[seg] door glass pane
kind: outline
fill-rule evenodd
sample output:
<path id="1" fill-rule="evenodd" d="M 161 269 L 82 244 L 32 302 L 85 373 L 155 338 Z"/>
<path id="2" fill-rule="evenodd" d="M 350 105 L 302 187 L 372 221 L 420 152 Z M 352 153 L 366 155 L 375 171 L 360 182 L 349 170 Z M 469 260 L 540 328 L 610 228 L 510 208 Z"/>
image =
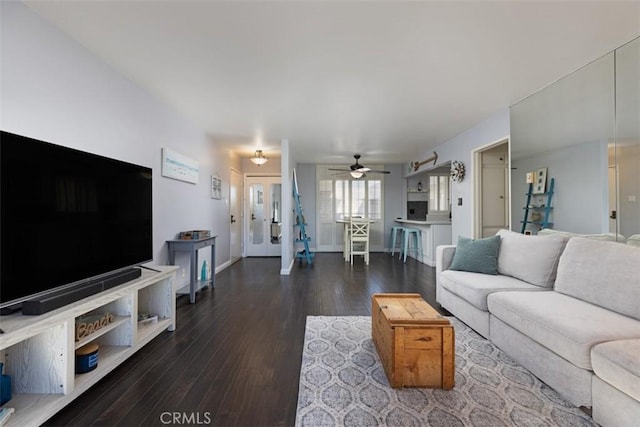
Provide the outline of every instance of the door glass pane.
<path id="1" fill-rule="evenodd" d="M 278 184 L 270 184 L 270 201 L 271 205 L 270 210 L 270 218 L 272 223 L 277 223 L 281 222 L 281 205 L 280 207 L 281 201 L 281 184 L 277 183 Z"/>
<path id="2" fill-rule="evenodd" d="M 264 188 L 263 184 L 250 184 L 250 199 L 249 203 L 250 207 L 250 228 L 249 226 L 250 241 L 254 244 L 258 245 L 264 243 Z"/>

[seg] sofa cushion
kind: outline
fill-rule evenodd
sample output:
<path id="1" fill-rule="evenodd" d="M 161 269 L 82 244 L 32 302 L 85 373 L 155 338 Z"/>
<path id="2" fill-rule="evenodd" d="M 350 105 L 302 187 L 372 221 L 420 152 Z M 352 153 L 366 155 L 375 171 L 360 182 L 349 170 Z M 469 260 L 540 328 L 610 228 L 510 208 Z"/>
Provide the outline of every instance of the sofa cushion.
<path id="1" fill-rule="evenodd" d="M 640 319 L 640 252 L 638 248 L 618 243 L 610 242 L 596 241 L 589 239 L 575 237 L 570 239 L 561 257 L 555 286 L 555 290 L 564 294 L 572 296 L 634 318 Z"/>
<path id="2" fill-rule="evenodd" d="M 580 368 L 591 370 L 591 348 L 598 343 L 615 340 L 640 337 L 640 321 L 622 315 L 578 299 L 554 291 L 536 292 L 515 292 L 498 292 L 490 294 L 487 299 L 488 308 L 491 314 L 499 319 Z"/>
<path id="3" fill-rule="evenodd" d="M 461 236 L 459 236 L 457 245 L 453 260 L 449 268 L 453 270 L 465 271 L 479 273 L 497 275 L 497 260 L 498 252 L 501 240 L 499 236 L 494 236 L 481 239 L 472 239 Z"/>
<path id="4" fill-rule="evenodd" d="M 640 401 L 640 338 L 636 339 L 622 340 L 608 342 L 596 345 L 591 352 L 592 364 L 594 373 L 603 380 L 635 399 Z"/>
<path id="5" fill-rule="evenodd" d="M 556 278 L 556 272 L 559 258 L 569 238 L 561 235 L 537 236 L 529 236 L 507 230 L 500 230 L 497 234 L 502 238 L 498 258 L 498 270 L 500 274 L 511 276 L 540 287 L 551 288 Z"/>
<path id="6" fill-rule="evenodd" d="M 547 235 L 563 235 L 569 237 L 580 237 L 604 241 L 611 241 L 624 242 L 625 238 L 623 235 L 614 233 L 585 234 L 576 233 L 550 229 L 543 229 L 538 232 L 538 236 Z"/>
<path id="7" fill-rule="evenodd" d="M 491 276 L 483 274 L 460 271 L 446 270 L 440 274 L 440 284 L 444 288 L 478 308 L 487 312 L 487 296 L 493 292 L 513 290 L 526 291 L 544 291 L 545 289 L 527 283 L 513 277 L 501 275 Z"/>

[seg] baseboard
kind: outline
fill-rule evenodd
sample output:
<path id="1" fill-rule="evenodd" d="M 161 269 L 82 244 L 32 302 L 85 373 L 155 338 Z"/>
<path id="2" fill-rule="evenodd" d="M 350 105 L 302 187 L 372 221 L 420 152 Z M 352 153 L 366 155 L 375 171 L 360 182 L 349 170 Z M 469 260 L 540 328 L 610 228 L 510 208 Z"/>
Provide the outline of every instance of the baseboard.
<path id="1" fill-rule="evenodd" d="M 234 263 L 230 260 L 227 261 L 220 265 L 215 268 L 215 274 L 217 274 L 229 267 Z"/>
<path id="2" fill-rule="evenodd" d="M 288 268 L 284 268 L 280 270 L 280 275 L 290 275 L 291 271 L 292 271 L 293 265 L 295 261 L 295 257 L 294 259 L 292 259 Z"/>

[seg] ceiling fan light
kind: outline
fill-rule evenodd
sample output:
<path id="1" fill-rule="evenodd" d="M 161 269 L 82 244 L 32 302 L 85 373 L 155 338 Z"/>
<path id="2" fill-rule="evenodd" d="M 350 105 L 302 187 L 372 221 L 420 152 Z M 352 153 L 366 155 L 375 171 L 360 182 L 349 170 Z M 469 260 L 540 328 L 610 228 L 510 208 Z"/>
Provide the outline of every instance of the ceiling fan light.
<path id="1" fill-rule="evenodd" d="M 260 166 L 264 164 L 268 161 L 268 158 L 263 154 L 262 150 L 256 150 L 254 156 L 255 157 L 250 158 L 251 162 L 252 162 L 257 165 Z"/>
<path id="2" fill-rule="evenodd" d="M 355 171 L 351 171 L 350 173 L 353 178 L 357 179 L 361 178 L 364 174 L 364 173 L 358 170 L 353 170 Z"/>

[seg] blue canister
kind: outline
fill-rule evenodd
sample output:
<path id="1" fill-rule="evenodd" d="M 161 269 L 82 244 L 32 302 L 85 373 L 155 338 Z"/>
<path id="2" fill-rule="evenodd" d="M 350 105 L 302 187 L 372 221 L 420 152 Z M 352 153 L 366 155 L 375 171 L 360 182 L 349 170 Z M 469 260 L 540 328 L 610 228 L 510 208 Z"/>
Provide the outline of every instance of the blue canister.
<path id="1" fill-rule="evenodd" d="M 2 374 L 0 378 L 0 405 L 3 405 L 12 399 L 12 395 L 11 376 L 3 374 L 4 364 L 0 362 L 0 374 Z"/>
<path id="2" fill-rule="evenodd" d="M 77 374 L 89 372 L 93 370 L 97 367 L 98 363 L 98 354 L 99 346 L 94 343 L 90 343 L 86 345 L 77 349 L 75 355 L 75 370 Z"/>

